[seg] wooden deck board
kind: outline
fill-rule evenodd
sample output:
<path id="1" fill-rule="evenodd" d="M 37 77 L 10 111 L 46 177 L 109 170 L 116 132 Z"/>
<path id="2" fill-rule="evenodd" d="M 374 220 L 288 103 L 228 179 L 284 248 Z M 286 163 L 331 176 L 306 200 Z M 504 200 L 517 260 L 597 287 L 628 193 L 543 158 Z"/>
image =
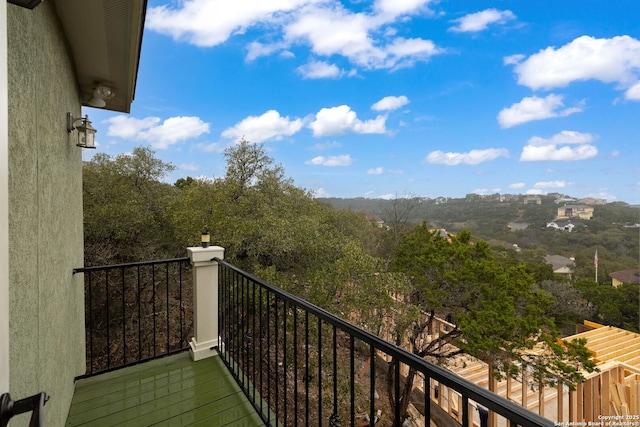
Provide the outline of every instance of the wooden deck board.
<path id="1" fill-rule="evenodd" d="M 195 425 L 218 426 L 231 425 L 260 426 L 264 425 L 219 358 L 213 357 L 196 362 L 192 362 L 188 353 L 176 355 L 160 359 L 82 380 L 77 383 L 66 426 L 90 425 L 95 426 L 142 426 L 157 425 L 176 426 Z"/>

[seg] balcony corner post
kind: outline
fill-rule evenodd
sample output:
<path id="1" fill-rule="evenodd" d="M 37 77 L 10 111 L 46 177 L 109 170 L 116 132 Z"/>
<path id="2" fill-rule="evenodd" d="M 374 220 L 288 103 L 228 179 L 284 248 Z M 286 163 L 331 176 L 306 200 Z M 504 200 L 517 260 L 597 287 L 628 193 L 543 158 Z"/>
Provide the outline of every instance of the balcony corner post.
<path id="1" fill-rule="evenodd" d="M 193 269 L 194 305 L 194 336 L 190 342 L 190 352 L 192 359 L 196 361 L 213 356 L 218 354 L 216 350 L 219 338 L 218 327 L 218 263 L 211 259 L 215 258 L 224 259 L 224 248 L 217 246 L 211 246 L 206 248 L 200 247 L 189 247 L 187 250 Z"/>

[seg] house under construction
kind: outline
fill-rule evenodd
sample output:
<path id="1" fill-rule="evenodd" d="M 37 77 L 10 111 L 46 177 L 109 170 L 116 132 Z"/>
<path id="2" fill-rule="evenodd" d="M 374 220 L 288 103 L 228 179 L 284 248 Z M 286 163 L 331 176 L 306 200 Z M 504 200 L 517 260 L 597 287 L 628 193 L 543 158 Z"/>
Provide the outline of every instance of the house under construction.
<path id="1" fill-rule="evenodd" d="M 585 374 L 586 381 L 572 390 L 562 385 L 541 390 L 535 390 L 525 377 L 524 385 L 522 380 L 506 379 L 490 386 L 490 376 L 487 364 L 468 356 L 462 362 L 452 364 L 451 369 L 461 376 L 483 387 L 492 389 L 497 393 L 532 410 L 562 426 L 571 426 L 636 427 L 640 425 L 640 334 L 613 327 L 584 321 L 585 331 L 565 339 L 584 338 L 598 368 L 596 372 Z M 460 413 L 459 406 L 461 402 L 454 393 L 441 390 L 436 397 L 432 389 L 432 399 L 438 402 L 442 408 L 455 417 Z"/>

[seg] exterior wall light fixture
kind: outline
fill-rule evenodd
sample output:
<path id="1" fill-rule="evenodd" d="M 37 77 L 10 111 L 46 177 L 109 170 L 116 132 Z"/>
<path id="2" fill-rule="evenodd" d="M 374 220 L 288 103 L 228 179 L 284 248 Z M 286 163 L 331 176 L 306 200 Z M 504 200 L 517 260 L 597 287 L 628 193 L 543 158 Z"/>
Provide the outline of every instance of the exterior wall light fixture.
<path id="1" fill-rule="evenodd" d="M 102 108 L 106 106 L 106 100 L 112 98 L 115 94 L 111 87 L 100 83 L 99 82 L 93 90 L 92 96 L 87 103 L 90 107 Z"/>
<path id="2" fill-rule="evenodd" d="M 77 146 L 84 148 L 89 148 L 96 149 L 95 140 L 95 134 L 97 130 L 91 126 L 91 122 L 89 121 L 88 116 L 78 118 L 74 118 L 71 113 L 67 113 L 67 126 L 68 134 L 75 130 L 77 131 Z"/>

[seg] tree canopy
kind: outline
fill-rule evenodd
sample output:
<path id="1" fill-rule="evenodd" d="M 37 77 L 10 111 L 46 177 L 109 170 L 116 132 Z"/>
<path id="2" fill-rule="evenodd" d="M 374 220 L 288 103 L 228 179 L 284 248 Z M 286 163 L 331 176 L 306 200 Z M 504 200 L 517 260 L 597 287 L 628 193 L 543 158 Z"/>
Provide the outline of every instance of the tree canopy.
<path id="1" fill-rule="evenodd" d="M 415 306 L 425 315 L 414 319 L 410 326 L 396 331 L 396 343 L 409 342 L 411 351 L 421 357 L 428 357 L 441 361 L 462 352 L 472 355 L 488 363 L 496 376 L 517 376 L 525 366 L 533 367 L 538 382 L 542 385 L 561 381 L 571 386 L 583 380 L 581 369 L 592 370 L 596 367 L 589 359 L 584 342 L 559 342 L 553 319 L 546 315 L 553 303 L 553 298 L 540 287 L 535 287 L 534 275 L 528 273 L 525 264 L 505 266 L 495 259 L 489 245 L 481 240 L 473 241 L 470 232 L 464 230 L 456 235 L 442 236 L 438 230 L 429 230 L 426 222 L 419 226 L 398 245 L 392 264 L 393 271 L 407 275 L 411 285 L 407 303 Z M 447 318 L 454 326 L 446 335 L 434 337 L 431 341 L 418 339 L 434 321 L 436 317 Z M 542 351 L 533 351 L 537 346 Z M 567 363 L 568 358 L 575 363 Z"/>
<path id="2" fill-rule="evenodd" d="M 177 195 L 175 187 L 160 181 L 170 172 L 174 170 L 174 166 L 157 159 L 150 148 L 137 147 L 131 154 L 121 154 L 114 157 L 103 153 L 98 153 L 83 167 L 83 196 L 85 247 L 85 264 L 90 265 L 129 262 L 153 259 L 159 257 L 173 257 L 180 250 L 174 238 L 170 224 L 165 219 L 165 211 Z"/>
<path id="3" fill-rule="evenodd" d="M 391 336 L 392 341 L 419 356 L 439 362 L 464 352 L 488 362 L 496 375 L 516 376 L 526 365 L 540 386 L 558 381 L 571 385 L 582 379 L 580 369 L 593 369 L 583 342 L 559 341 L 553 317 L 570 307 L 562 301 L 595 301 L 602 319 L 625 323 L 632 289 L 622 287 L 611 308 L 607 304 L 611 296 L 597 286 L 586 283 L 576 286 L 557 279 L 543 260 L 543 251 L 527 249 L 519 254 L 511 249 L 494 249 L 485 241 L 473 237 L 470 231 L 462 230 L 453 236 L 429 229 L 426 222 L 411 228 L 409 217 L 422 206 L 414 199 L 389 205 L 394 221 L 389 228 L 379 227 L 357 211 L 334 209 L 288 179 L 282 166 L 269 157 L 263 145 L 242 140 L 225 150 L 227 166 L 224 177 L 205 179 L 189 177 L 179 179 L 172 185 L 162 181 L 175 167 L 158 159 L 149 148 L 135 148 L 131 154 L 114 156 L 98 153 L 84 168 L 85 249 L 86 265 L 117 263 L 181 256 L 187 246 L 198 245 L 202 231 L 210 231 L 212 243 L 225 248 L 225 258 L 234 264 L 372 332 Z M 446 319 L 454 326 L 445 334 L 430 340 L 422 339 L 439 318 Z M 583 303 L 580 310 L 563 320 L 574 320 L 591 313 Z"/>

